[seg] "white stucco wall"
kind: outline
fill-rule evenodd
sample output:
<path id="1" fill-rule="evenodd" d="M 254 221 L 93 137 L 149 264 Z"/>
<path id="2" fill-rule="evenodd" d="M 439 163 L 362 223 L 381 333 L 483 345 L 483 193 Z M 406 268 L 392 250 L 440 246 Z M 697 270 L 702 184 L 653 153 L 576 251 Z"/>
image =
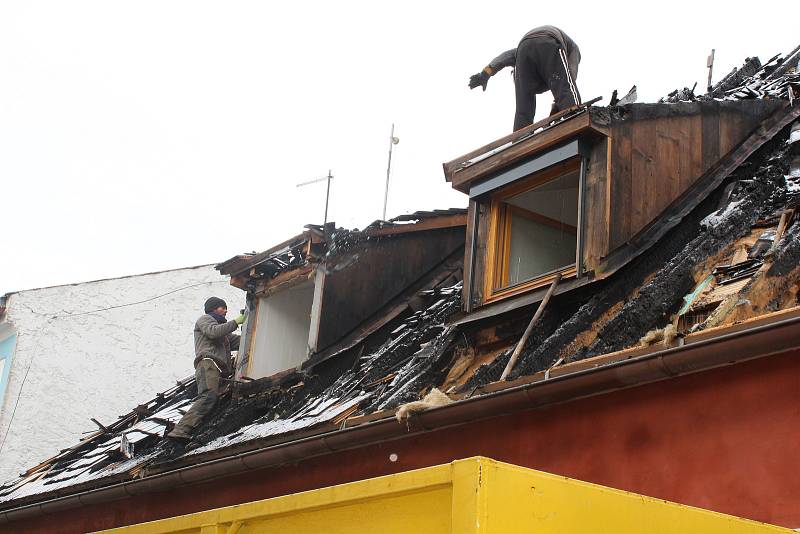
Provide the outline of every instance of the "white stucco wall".
<path id="1" fill-rule="evenodd" d="M 231 319 L 244 307 L 245 293 L 233 287 L 209 265 L 142 275 L 13 293 L 8 297 L 6 320 L 17 329 L 17 345 L 0 415 L 0 439 L 8 433 L 0 454 L 0 479 L 6 480 L 77 442 L 84 432 L 96 429 L 90 418 L 109 423 L 193 372 L 193 324 L 203 312 L 203 302 L 210 296 L 219 296 L 227 301 Z M 9 422 L 19 395 L 19 400 L 9 431 Z M 94 310 L 121 305 L 125 307 L 99 311 Z"/>

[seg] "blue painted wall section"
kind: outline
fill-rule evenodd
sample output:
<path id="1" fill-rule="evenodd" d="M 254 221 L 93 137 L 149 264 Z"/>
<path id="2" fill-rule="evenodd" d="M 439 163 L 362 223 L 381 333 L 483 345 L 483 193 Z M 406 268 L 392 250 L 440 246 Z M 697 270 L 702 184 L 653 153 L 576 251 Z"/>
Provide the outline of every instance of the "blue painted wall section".
<path id="1" fill-rule="evenodd" d="M 17 337 L 15 333 L 0 340 L 0 366 L 2 366 L 2 372 L 0 375 L 0 410 L 2 407 L 3 401 L 5 397 L 6 388 L 12 363 L 13 356 Z"/>

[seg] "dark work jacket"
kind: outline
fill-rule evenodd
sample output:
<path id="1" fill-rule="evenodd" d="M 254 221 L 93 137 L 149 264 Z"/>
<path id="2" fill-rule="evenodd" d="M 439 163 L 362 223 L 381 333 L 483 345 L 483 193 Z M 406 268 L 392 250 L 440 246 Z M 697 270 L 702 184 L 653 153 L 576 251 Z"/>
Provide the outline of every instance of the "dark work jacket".
<path id="1" fill-rule="evenodd" d="M 195 367 L 202 358 L 210 358 L 216 363 L 223 376 L 231 376 L 231 350 L 238 350 L 240 337 L 232 333 L 239 327 L 235 320 L 220 324 L 211 315 L 205 314 L 196 321 L 194 329 L 195 358 L 194 363 Z"/>
<path id="2" fill-rule="evenodd" d="M 575 42 L 565 33 L 559 29 L 553 26 L 540 26 L 526 33 L 522 40 L 534 37 L 549 37 L 558 42 L 560 47 L 564 50 L 567 57 L 567 63 L 573 80 L 577 80 L 578 68 L 581 58 L 580 50 Z M 515 48 L 504 52 L 495 58 L 489 63 L 488 67 L 492 70 L 491 74 L 493 75 L 503 68 L 515 66 L 516 60 L 517 48 Z M 547 85 L 543 85 L 534 89 L 537 94 L 548 90 Z"/>

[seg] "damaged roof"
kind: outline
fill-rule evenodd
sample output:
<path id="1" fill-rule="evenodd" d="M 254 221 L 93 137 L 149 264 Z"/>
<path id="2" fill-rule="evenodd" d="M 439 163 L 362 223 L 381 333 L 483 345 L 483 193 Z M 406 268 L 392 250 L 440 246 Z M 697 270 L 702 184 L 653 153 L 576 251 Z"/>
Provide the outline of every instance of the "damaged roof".
<path id="1" fill-rule="evenodd" d="M 785 59 L 775 58 L 746 77 L 726 76 L 732 87 L 712 88 L 709 98 L 777 98 L 786 102 L 785 125 L 774 125 L 774 131 L 744 160 L 727 170 L 723 178 L 653 242 L 649 249 L 608 278 L 553 297 L 525 345 L 509 379 L 516 381 L 544 380 L 570 365 L 613 353 L 617 362 L 660 346 L 687 344 L 708 332 L 797 308 L 800 283 L 800 106 L 794 101 L 800 86 L 796 71 L 797 49 Z M 477 399 L 507 385 L 497 382 L 530 318 L 532 306 L 467 324 L 454 324 L 453 319 L 461 308 L 461 282 L 449 276 L 416 294 L 417 302 L 350 348 L 317 366 L 234 387 L 196 433 L 193 443 L 184 450 L 163 439 L 164 428 L 181 417 L 195 397 L 193 378 L 188 378 L 114 422 L 91 433 L 80 442 L 0 487 L 0 511 L 90 489 L 142 479 L 213 459 L 339 432 L 393 417 L 398 407 L 421 398 L 436 387 L 454 400 Z M 360 232 L 310 226 L 304 233 L 263 253 L 238 256 L 217 266 L 224 274 L 270 277 L 331 253 L 350 242 L 451 216 L 464 216 L 464 209 L 439 212 L 422 212 L 372 224 Z"/>
<path id="2" fill-rule="evenodd" d="M 282 273 L 300 267 L 330 259 L 359 243 L 368 242 L 382 237 L 441 228 L 466 225 L 466 208 L 451 208 L 442 210 L 420 211 L 395 217 L 387 221 L 377 220 L 367 226 L 363 230 L 336 228 L 335 223 L 328 223 L 324 226 L 308 224 L 304 232 L 262 252 L 238 255 L 215 266 L 220 273 L 231 276 L 233 284 L 243 289 L 253 289 L 255 281 L 271 279 Z"/>

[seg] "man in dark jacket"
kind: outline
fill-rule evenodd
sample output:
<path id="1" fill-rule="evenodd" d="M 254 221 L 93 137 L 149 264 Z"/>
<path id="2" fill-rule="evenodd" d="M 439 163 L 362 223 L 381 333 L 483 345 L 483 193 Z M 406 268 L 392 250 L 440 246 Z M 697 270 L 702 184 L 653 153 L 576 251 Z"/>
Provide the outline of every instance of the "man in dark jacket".
<path id="1" fill-rule="evenodd" d="M 551 114 L 581 103 L 580 96 L 575 82 L 581 57 L 579 48 L 572 39 L 559 29 L 553 26 L 542 26 L 532 30 L 525 35 L 517 47 L 501 54 L 493 60 L 480 72 L 470 77 L 469 86 L 472 90 L 480 85 L 485 92 L 489 78 L 505 67 L 514 66 L 514 72 L 516 103 L 516 110 L 514 122 L 514 132 L 533 123 L 536 103 L 536 95 L 550 90 L 555 100 Z"/>
<path id="2" fill-rule="evenodd" d="M 213 408 L 221 392 L 220 379 L 230 377 L 232 373 L 231 350 L 238 350 L 240 337 L 232 333 L 244 322 L 243 314 L 230 321 L 226 321 L 227 306 L 224 300 L 212 296 L 205 303 L 204 309 L 206 313 L 195 322 L 194 333 L 195 357 L 194 361 L 198 398 L 167 437 L 177 440 L 188 441 L 191 437 L 191 432 Z"/>

